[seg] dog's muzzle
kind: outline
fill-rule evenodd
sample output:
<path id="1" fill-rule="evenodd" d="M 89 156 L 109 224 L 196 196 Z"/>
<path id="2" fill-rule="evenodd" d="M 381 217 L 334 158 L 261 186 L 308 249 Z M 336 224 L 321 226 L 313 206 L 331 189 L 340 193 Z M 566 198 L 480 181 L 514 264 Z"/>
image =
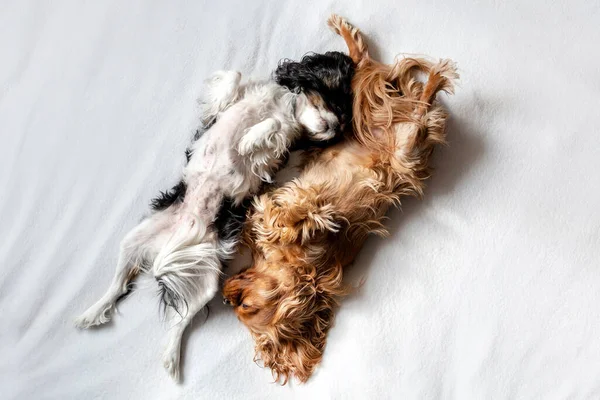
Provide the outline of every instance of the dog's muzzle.
<path id="1" fill-rule="evenodd" d="M 232 305 L 231 301 L 229 299 L 225 298 L 223 298 L 223 304 L 226 305 Z"/>

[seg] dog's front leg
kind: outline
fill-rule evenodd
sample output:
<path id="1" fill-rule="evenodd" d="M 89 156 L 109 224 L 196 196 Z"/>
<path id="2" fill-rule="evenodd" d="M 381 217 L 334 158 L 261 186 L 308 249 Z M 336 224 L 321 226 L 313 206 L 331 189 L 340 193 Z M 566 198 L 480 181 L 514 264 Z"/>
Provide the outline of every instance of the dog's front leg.
<path id="1" fill-rule="evenodd" d="M 226 109 L 236 101 L 240 92 L 240 86 L 241 74 L 236 71 L 219 71 L 214 74 L 207 82 L 203 96 L 201 98 L 201 119 L 204 125 L 209 125 L 217 118 L 218 114 Z"/>
<path id="2" fill-rule="evenodd" d="M 279 147 L 284 147 L 283 151 L 285 151 L 286 145 L 275 139 L 275 135 L 281 128 L 281 124 L 276 118 L 268 118 L 253 126 L 243 135 L 238 144 L 237 148 L 240 155 L 245 156 L 252 154 L 258 150 L 267 148 L 271 149 L 276 153 Z"/>

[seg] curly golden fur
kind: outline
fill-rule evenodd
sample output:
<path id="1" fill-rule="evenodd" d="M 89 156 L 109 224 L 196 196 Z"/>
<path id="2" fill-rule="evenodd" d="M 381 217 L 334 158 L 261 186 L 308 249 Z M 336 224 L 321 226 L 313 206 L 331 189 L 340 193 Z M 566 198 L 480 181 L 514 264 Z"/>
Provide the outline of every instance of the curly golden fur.
<path id="1" fill-rule="evenodd" d="M 254 262 L 250 268 L 228 279 L 223 290 L 226 301 L 232 304 L 238 317 L 250 330 L 255 340 L 256 357 L 272 370 L 275 379 L 284 383 L 293 375 L 303 383 L 309 378 L 322 358 L 328 330 L 332 327 L 337 300 L 348 290 L 342 281 L 343 267 L 351 263 L 369 234 L 386 235 L 383 219 L 390 206 L 400 204 L 400 198 L 405 195 L 422 196 L 424 181 L 430 174 L 428 162 L 435 145 L 444 143 L 444 130 L 447 114 L 434 98 L 440 90 L 452 93 L 454 80 L 458 78 L 453 62 L 446 60 L 435 63 L 422 59 L 404 58 L 389 66 L 371 59 L 360 31 L 335 14 L 328 21 L 333 30 L 345 39 L 350 55 L 357 65 L 353 86 L 354 137 L 318 153 L 309 160 L 298 178 L 275 190 L 256 199 L 250 212 L 245 231 L 246 240 L 253 250 Z M 425 84 L 416 77 L 420 71 L 429 75 Z"/>

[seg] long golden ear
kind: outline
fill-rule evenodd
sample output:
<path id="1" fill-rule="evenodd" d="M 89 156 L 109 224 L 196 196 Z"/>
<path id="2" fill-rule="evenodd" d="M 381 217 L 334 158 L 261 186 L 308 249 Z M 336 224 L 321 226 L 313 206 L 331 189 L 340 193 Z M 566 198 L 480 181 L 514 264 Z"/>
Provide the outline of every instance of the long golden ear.
<path id="1" fill-rule="evenodd" d="M 333 325 L 335 309 L 337 305 L 337 298 L 347 292 L 342 283 L 342 264 L 336 264 L 330 267 L 324 266 L 318 275 L 316 268 L 310 268 L 295 285 L 292 293 L 280 301 L 273 320 L 273 324 L 268 331 L 255 336 L 256 344 L 256 357 L 262 360 L 263 364 L 271 369 L 275 380 L 285 383 L 293 376 L 301 382 L 307 382 L 322 359 L 328 331 Z"/>
<path id="2" fill-rule="evenodd" d="M 359 29 L 353 26 L 345 19 L 333 13 L 329 18 L 327 22 L 329 26 L 334 32 L 342 37 L 348 46 L 349 51 L 349 55 L 353 61 L 357 64 L 364 59 L 369 59 L 368 49 L 363 37 Z"/>
<path id="3" fill-rule="evenodd" d="M 256 352 L 255 361 L 261 361 L 264 367 L 270 368 L 274 380 L 284 385 L 291 379 L 295 378 L 304 384 L 312 375 L 316 367 L 321 361 L 325 344 L 325 337 L 317 339 L 299 336 L 288 340 L 280 337 L 285 327 L 280 326 L 281 329 L 275 334 L 278 338 L 275 340 L 270 339 L 266 334 L 262 334 L 255 336 L 256 344 Z"/>

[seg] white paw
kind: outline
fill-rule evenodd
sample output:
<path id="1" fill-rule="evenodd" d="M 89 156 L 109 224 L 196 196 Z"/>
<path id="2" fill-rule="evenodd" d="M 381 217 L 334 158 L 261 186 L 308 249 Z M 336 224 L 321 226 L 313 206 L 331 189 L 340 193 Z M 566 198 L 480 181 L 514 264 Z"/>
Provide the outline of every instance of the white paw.
<path id="1" fill-rule="evenodd" d="M 274 139 L 274 135 L 281 129 L 281 124 L 278 120 L 271 118 L 267 118 L 249 129 L 240 140 L 238 144 L 238 153 L 243 156 L 249 155 L 261 148 L 275 148 L 278 142 Z"/>
<path id="2" fill-rule="evenodd" d="M 239 143 L 238 146 L 238 152 L 241 156 L 245 156 L 250 154 L 254 151 L 255 143 L 254 138 L 249 135 L 246 135 L 241 138 Z"/>
<path id="3" fill-rule="evenodd" d="M 109 306 L 101 308 L 92 307 L 75 319 L 75 326 L 81 329 L 85 329 L 89 328 L 93 326 L 104 324 L 110 321 L 110 312 L 113 305 L 109 305 Z"/>
<path id="4" fill-rule="evenodd" d="M 179 348 L 175 350 L 169 350 L 165 352 L 163 359 L 163 364 L 168 373 L 175 382 L 179 382 L 180 378 L 180 355 Z"/>
<path id="5" fill-rule="evenodd" d="M 238 94 L 241 77 L 241 73 L 236 71 L 216 71 L 206 82 L 206 87 L 204 90 L 204 95 L 201 99 L 201 117 L 204 122 L 209 122 L 218 115 L 219 112 L 223 111 L 236 101 Z"/>

